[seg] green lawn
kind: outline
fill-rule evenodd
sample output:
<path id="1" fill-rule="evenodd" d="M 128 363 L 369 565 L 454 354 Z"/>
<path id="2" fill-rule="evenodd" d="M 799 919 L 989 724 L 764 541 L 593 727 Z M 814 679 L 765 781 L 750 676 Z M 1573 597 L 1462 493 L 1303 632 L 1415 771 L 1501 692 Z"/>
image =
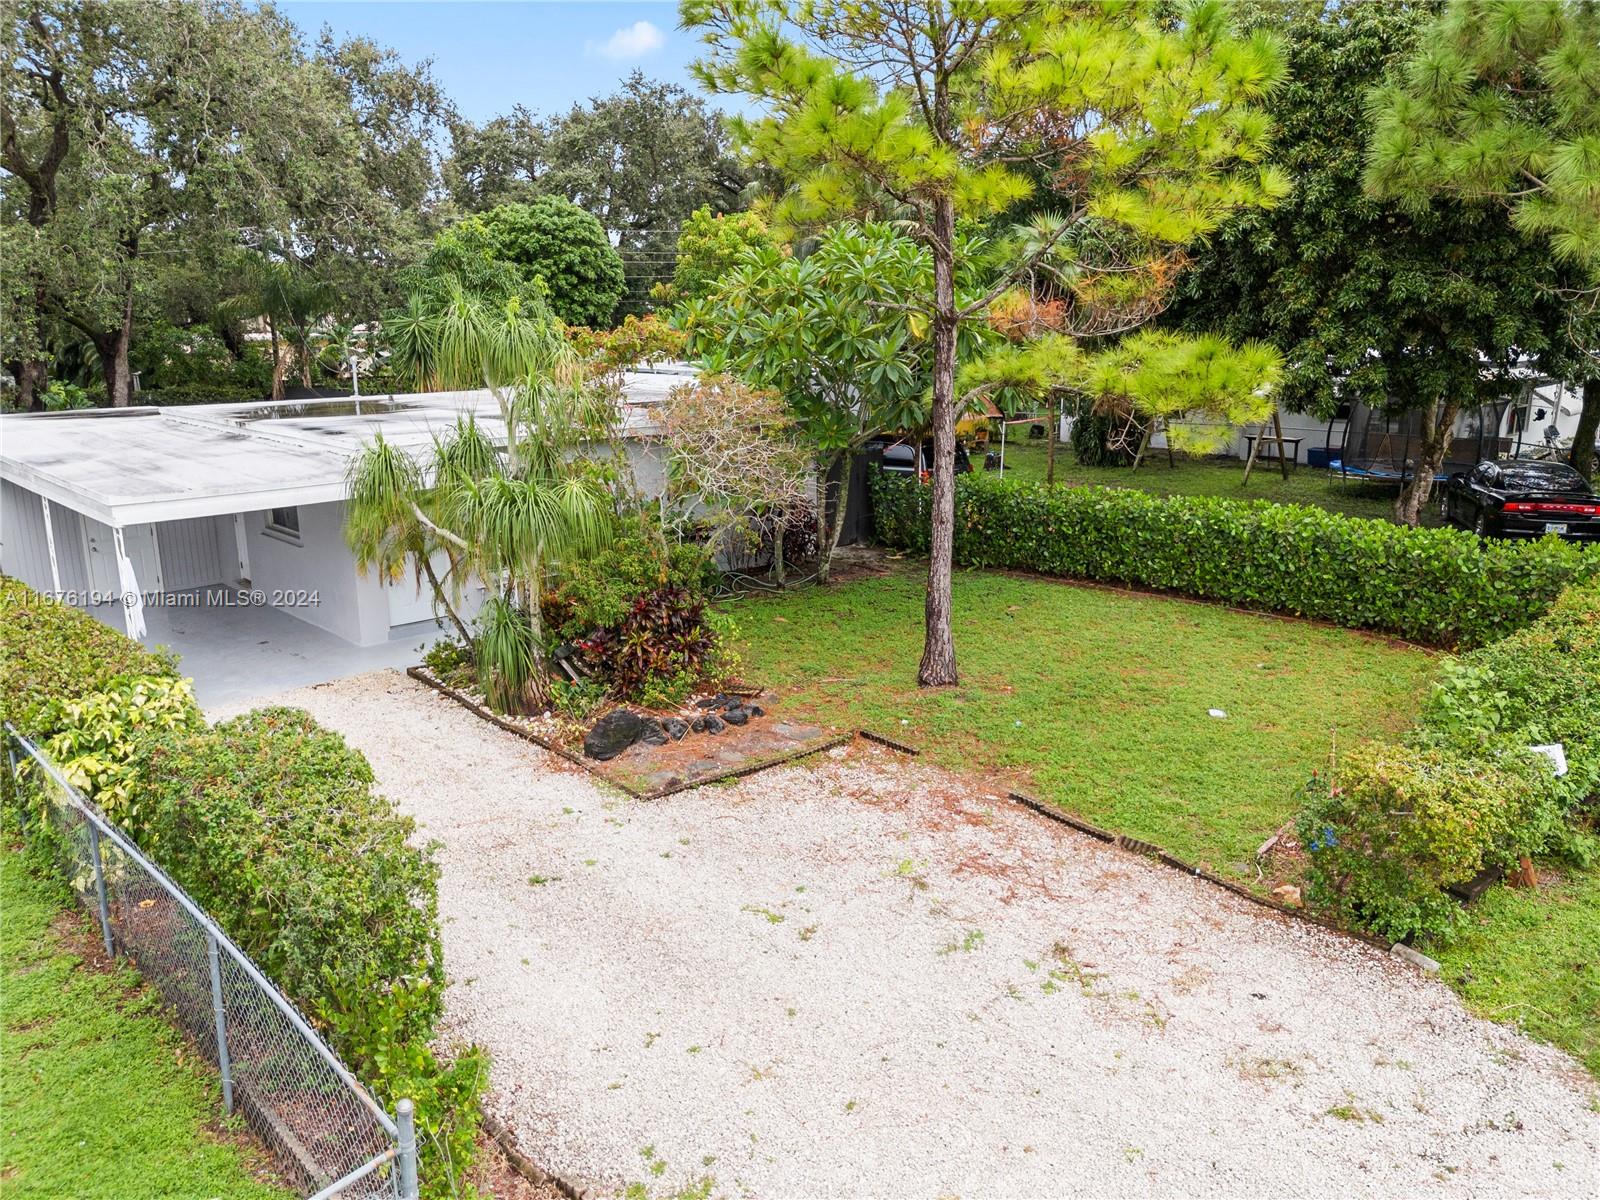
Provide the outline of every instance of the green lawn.
<path id="1" fill-rule="evenodd" d="M 196 1063 L 162 1013 L 157 1000 L 128 969 L 106 972 L 87 966 L 75 949 L 88 935 L 87 921 L 64 903 L 63 893 L 31 876 L 16 853 L 0 850 L 0 1163 L 0 1193 L 13 1199 L 134 1200 L 143 1197 L 248 1200 L 288 1195 L 268 1183 L 263 1156 L 236 1135 L 216 1132 L 221 1118 L 216 1079 Z"/>
<path id="2" fill-rule="evenodd" d="M 785 712 L 804 712 L 843 728 L 870 727 L 918 746 L 940 762 L 1004 784 L 1008 782 L 1109 829 L 1153 842 L 1192 862 L 1252 881 L 1255 847 L 1296 810 L 1296 792 L 1311 770 L 1326 764 L 1332 741 L 1396 732 L 1409 722 L 1434 663 L 1432 655 L 1370 636 L 1201 604 L 992 573 L 957 573 L 954 587 L 955 633 L 963 684 L 951 689 L 919 690 L 914 679 L 921 648 L 923 576 L 919 565 L 907 564 L 891 575 L 737 603 L 750 678 L 785 691 Z"/>
<path id="3" fill-rule="evenodd" d="M 1058 484 L 1136 487 L 1160 495 L 1208 495 L 1314 505 L 1353 516 L 1391 520 L 1397 487 L 1341 479 L 1325 470 L 1301 466 L 1284 479 L 1275 463 L 1258 463 L 1247 486 L 1241 486 L 1245 468 L 1242 460 L 1176 457 L 1176 466 L 1169 466 L 1164 452 L 1160 452 L 1135 471 L 1125 467 L 1084 467 L 1075 463 L 1070 445 L 1057 447 L 1056 477 Z M 1046 476 L 1046 448 L 1042 441 L 1007 442 L 1005 476 L 1027 481 L 1043 482 Z M 1423 524 L 1438 524 L 1437 511 L 1428 505 Z M 981 466 L 981 456 L 974 456 L 974 466 Z"/>
<path id="4" fill-rule="evenodd" d="M 1600 1076 L 1600 869 L 1566 874 L 1544 866 L 1537 892 L 1496 886 L 1468 911 L 1462 932 L 1450 944 L 1430 946 L 1428 952 L 1440 960 L 1443 976 L 1478 1015 L 1515 1025 L 1566 1050 Z"/>

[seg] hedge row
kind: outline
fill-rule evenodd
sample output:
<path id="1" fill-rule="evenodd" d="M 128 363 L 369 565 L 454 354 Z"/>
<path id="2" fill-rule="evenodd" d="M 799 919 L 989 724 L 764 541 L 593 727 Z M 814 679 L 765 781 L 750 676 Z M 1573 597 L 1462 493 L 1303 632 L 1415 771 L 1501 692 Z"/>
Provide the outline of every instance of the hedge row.
<path id="1" fill-rule="evenodd" d="M 417 1106 L 426 1195 L 456 1195 L 472 1157 L 487 1060 L 474 1048 L 444 1064 L 429 1046 L 441 1011 L 445 979 L 438 922 L 437 869 L 430 851 L 413 847 L 414 823 L 376 792 L 366 758 L 301 710 L 262 709 L 208 728 L 171 656 L 153 655 L 92 618 L 7 579 L 0 581 L 0 652 L 4 653 L 4 713 L 37 742 L 47 746 L 68 775 L 139 842 L 319 1026 L 346 1061 L 388 1104 L 409 1095 Z M 50 850 L 50 826 L 28 818 L 29 840 L 42 851 Z"/>
<path id="2" fill-rule="evenodd" d="M 1482 544 L 1469 533 L 1447 529 L 1414 529 L 1377 520 L 1348 517 L 1315 507 L 1204 497 L 1159 497 L 1130 488 L 1030 486 L 977 473 L 957 480 L 954 559 L 961 566 L 1006 568 L 1152 588 L 1395 634 L 1423 644 L 1467 647 L 1487 644 L 1521 627 L 1549 608 L 1568 584 L 1600 574 L 1600 555 L 1551 537 L 1537 542 Z M 875 532 L 880 543 L 907 550 L 928 551 L 932 490 L 910 478 L 874 473 L 872 489 Z"/>
<path id="3" fill-rule="evenodd" d="M 1600 583 L 1571 588 L 1542 619 L 1495 644 L 1444 662 L 1417 725 L 1398 746 L 1367 742 L 1343 758 L 1331 780 L 1312 779 L 1297 827 L 1310 856 L 1310 897 L 1393 939 L 1448 932 L 1460 918 L 1459 906 L 1440 889 L 1467 882 L 1487 867 L 1511 868 L 1522 857 L 1551 853 L 1583 867 L 1600 861 L 1600 841 L 1592 829 L 1600 793 Z M 1566 775 L 1556 776 L 1554 763 L 1530 746 L 1560 744 L 1567 763 Z"/>
<path id="4" fill-rule="evenodd" d="M 12 722 L 23 734 L 36 738 L 51 731 L 40 726 L 53 700 L 74 698 L 105 689 L 121 675 L 176 677 L 176 661 L 169 655 L 152 652 L 89 615 L 36 592 L 18 580 L 0 576 L 0 718 Z"/>

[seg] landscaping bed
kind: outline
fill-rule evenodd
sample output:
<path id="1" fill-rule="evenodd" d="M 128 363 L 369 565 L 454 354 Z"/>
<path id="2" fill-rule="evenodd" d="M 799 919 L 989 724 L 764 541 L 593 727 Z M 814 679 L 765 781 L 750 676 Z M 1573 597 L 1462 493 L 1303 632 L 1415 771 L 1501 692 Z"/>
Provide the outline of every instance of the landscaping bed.
<path id="1" fill-rule="evenodd" d="M 847 735 L 809 723 L 778 719 L 766 710 L 775 699 L 770 693 L 752 690 L 747 696 L 722 692 L 694 698 L 675 712 L 640 713 L 624 705 L 609 709 L 584 723 L 566 720 L 553 713 L 510 715 L 496 712 L 468 681 L 445 682 L 425 666 L 409 668 L 406 674 L 454 700 L 479 717 L 556 754 L 636 798 L 653 799 L 702 784 L 733 778 L 819 751 L 849 739 Z M 623 716 L 631 728 L 616 740 L 630 739 L 622 749 L 602 757 L 594 756 L 596 730 L 608 719 Z M 730 708 L 739 715 L 727 720 Z"/>

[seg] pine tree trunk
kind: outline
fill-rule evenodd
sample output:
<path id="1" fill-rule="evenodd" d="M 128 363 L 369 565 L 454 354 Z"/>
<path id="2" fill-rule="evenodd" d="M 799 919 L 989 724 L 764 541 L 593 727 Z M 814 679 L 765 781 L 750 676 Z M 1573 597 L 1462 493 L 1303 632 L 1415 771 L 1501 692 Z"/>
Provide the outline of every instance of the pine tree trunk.
<path id="1" fill-rule="evenodd" d="M 1409 480 L 1403 487 L 1396 503 L 1396 519 L 1405 524 L 1416 527 L 1423 507 L 1431 494 L 1434 478 L 1447 456 L 1452 429 L 1460 410 L 1460 399 L 1452 398 L 1433 409 L 1431 415 L 1425 415 L 1422 425 L 1422 443 Z"/>
<path id="2" fill-rule="evenodd" d="M 955 371 L 958 324 L 954 296 L 954 210 L 952 198 L 942 197 L 935 201 L 932 225 L 935 293 L 932 428 L 933 447 L 930 558 L 925 607 L 925 646 L 917 678 L 921 686 L 949 686 L 959 682 L 951 622 L 954 513 Z"/>
<path id="3" fill-rule="evenodd" d="M 1593 379 L 1584 383 L 1582 406 L 1570 456 L 1570 463 L 1583 477 L 1592 479 L 1595 465 L 1595 455 L 1594 450 L 1597 433 L 1600 433 L 1600 387 Z"/>

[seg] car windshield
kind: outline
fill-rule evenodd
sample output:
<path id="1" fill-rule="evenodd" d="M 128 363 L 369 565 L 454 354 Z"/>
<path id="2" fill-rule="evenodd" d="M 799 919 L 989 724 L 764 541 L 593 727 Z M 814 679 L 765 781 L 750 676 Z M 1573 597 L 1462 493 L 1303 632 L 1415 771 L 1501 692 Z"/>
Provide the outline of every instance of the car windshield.
<path id="1" fill-rule="evenodd" d="M 1516 461 L 1498 463 L 1495 481 L 1502 486 L 1532 489 L 1549 489 L 1567 491 L 1587 491 L 1588 487 L 1582 476 L 1568 465 L 1553 463 Z"/>

